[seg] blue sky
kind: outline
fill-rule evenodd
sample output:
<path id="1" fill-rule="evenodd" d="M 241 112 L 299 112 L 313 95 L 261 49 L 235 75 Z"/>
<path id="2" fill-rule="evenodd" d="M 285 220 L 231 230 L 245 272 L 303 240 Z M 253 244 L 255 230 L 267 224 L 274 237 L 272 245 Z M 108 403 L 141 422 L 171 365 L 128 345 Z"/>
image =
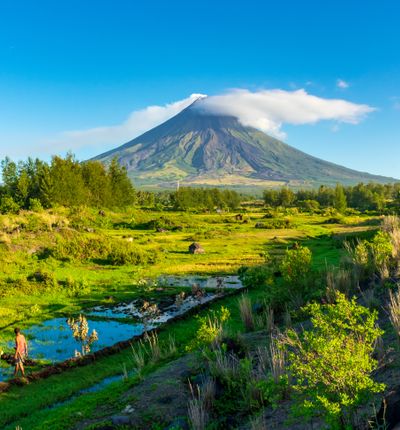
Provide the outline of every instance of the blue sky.
<path id="1" fill-rule="evenodd" d="M 233 88 L 246 89 L 251 92 L 279 89 L 289 92 L 301 89 L 322 99 L 339 98 L 355 104 L 375 108 L 354 124 L 344 121 L 324 120 L 296 125 L 292 122 L 280 124 L 282 133 L 289 144 L 319 157 L 363 171 L 397 177 L 400 158 L 400 2 L 383 0 L 287 1 L 252 0 L 242 1 L 130 1 L 126 0 L 46 1 L 2 0 L 0 4 L 0 158 L 9 155 L 15 158 L 25 158 L 29 155 L 44 157 L 72 149 L 81 160 L 118 145 L 118 134 L 113 139 L 85 142 L 66 132 L 121 125 L 133 112 L 151 105 L 163 105 L 185 99 L 193 93 L 217 95 Z"/>

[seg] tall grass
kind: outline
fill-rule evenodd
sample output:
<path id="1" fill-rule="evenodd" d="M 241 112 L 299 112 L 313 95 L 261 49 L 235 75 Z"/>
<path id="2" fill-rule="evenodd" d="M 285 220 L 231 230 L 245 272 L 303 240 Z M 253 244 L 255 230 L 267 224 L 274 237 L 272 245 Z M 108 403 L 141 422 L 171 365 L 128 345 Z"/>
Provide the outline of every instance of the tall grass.
<path id="1" fill-rule="evenodd" d="M 354 290 L 358 283 L 358 277 L 352 270 L 341 267 L 338 269 L 332 268 L 326 269 L 326 298 L 329 303 L 334 303 L 337 292 L 341 292 L 347 296 Z M 353 261 L 357 261 L 357 257 L 353 257 L 356 259 Z"/>
<path id="2" fill-rule="evenodd" d="M 248 295 L 242 295 L 240 299 L 239 300 L 239 305 L 240 315 L 246 331 L 253 331 L 255 327 L 255 322 L 254 318 L 252 305 L 251 300 Z"/>
<path id="3" fill-rule="evenodd" d="M 161 343 L 156 332 L 153 332 L 145 335 L 143 339 L 139 341 L 136 347 L 131 345 L 132 354 L 131 355 L 134 369 L 139 377 L 141 377 L 144 367 L 148 364 L 155 364 L 164 359 L 169 358 L 175 355 L 177 351 L 175 338 L 170 334 L 167 341 Z"/>
<path id="4" fill-rule="evenodd" d="M 226 353 L 225 351 L 220 348 L 216 348 L 213 352 L 213 356 L 207 358 L 210 369 L 211 374 L 215 377 L 223 381 L 228 382 L 237 377 L 239 369 L 239 361 L 234 355 Z"/>
<path id="5" fill-rule="evenodd" d="M 193 386 L 189 380 L 189 385 L 191 394 L 191 398 L 188 403 L 188 415 L 190 426 L 193 430 L 204 430 L 208 422 L 208 415 L 199 385 Z"/>
<path id="6" fill-rule="evenodd" d="M 399 286 L 397 290 L 394 294 L 392 291 L 389 291 L 389 303 L 388 307 L 389 313 L 389 317 L 393 327 L 397 335 L 399 343 L 400 341 L 400 288 Z"/>
<path id="7" fill-rule="evenodd" d="M 267 426 L 265 421 L 264 416 L 261 415 L 261 416 L 251 419 L 250 424 L 251 427 L 249 428 L 252 430 L 267 430 Z"/>
<path id="8" fill-rule="evenodd" d="M 275 383 L 278 384 L 280 381 L 282 376 L 284 376 L 286 372 L 286 364 L 284 348 L 282 348 L 282 343 L 280 339 L 276 337 L 271 336 L 270 344 L 269 349 L 269 363 L 271 374 Z"/>
<path id="9" fill-rule="evenodd" d="M 273 332 L 275 326 L 274 321 L 274 312 L 273 308 L 264 301 L 263 306 L 263 310 L 261 314 L 259 315 L 255 315 L 254 319 L 255 323 L 255 328 L 258 329 L 264 329 L 269 333 Z"/>
<path id="10" fill-rule="evenodd" d="M 397 216 L 391 215 L 383 218 L 382 225 L 381 227 L 383 231 L 388 233 L 390 237 L 393 249 L 392 250 L 392 255 L 395 261 L 394 276 L 399 276 L 400 272 L 400 218 Z"/>
<path id="11" fill-rule="evenodd" d="M 400 226 L 400 220 L 398 216 L 394 215 L 389 215 L 384 217 L 382 221 L 381 228 L 384 231 L 388 233 L 392 233 L 394 231 L 399 230 Z"/>
<path id="12" fill-rule="evenodd" d="M 138 344 L 140 345 L 136 348 L 134 348 L 132 344 L 131 346 L 132 350 L 132 354 L 133 368 L 139 378 L 143 377 L 142 376 L 142 371 L 145 366 L 146 363 L 145 350 L 142 346 L 142 344 Z"/>

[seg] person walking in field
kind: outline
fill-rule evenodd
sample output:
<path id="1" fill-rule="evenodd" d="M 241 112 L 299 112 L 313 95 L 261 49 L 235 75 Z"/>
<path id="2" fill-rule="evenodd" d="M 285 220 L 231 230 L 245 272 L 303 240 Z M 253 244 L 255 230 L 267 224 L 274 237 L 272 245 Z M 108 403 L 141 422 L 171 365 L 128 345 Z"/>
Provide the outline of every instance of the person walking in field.
<path id="1" fill-rule="evenodd" d="M 21 333 L 19 328 L 14 328 L 14 332 L 16 336 L 15 341 L 15 367 L 14 376 L 17 376 L 18 372 L 21 371 L 22 376 L 25 377 L 24 360 L 28 353 L 28 348 L 27 343 L 25 337 Z"/>

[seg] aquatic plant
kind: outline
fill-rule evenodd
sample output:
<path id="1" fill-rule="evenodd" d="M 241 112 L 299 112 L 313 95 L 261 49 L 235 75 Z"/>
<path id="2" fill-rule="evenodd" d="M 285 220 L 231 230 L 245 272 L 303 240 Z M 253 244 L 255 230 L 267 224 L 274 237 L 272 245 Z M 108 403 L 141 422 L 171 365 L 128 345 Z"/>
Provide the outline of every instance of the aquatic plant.
<path id="1" fill-rule="evenodd" d="M 80 314 L 77 319 L 69 318 L 67 321 L 68 326 L 71 328 L 73 336 L 76 341 L 80 343 L 81 347 L 81 352 L 75 350 L 75 356 L 78 357 L 83 356 L 91 352 L 91 345 L 98 340 L 98 334 L 96 330 L 92 330 L 92 332 L 89 336 L 89 326 L 86 317 Z"/>
<path id="2" fill-rule="evenodd" d="M 155 303 L 151 304 L 150 302 L 146 301 L 144 301 L 140 311 L 141 313 L 141 319 L 143 323 L 144 327 L 144 331 L 148 330 L 149 328 L 149 323 L 155 318 L 159 315 L 160 311 L 157 304 Z"/>

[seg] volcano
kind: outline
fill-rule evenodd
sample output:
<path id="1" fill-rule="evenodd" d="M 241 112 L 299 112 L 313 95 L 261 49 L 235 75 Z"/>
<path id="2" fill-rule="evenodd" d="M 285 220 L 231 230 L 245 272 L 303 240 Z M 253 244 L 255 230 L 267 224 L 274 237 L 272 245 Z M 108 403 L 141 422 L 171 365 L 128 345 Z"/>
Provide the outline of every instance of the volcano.
<path id="1" fill-rule="evenodd" d="M 386 183 L 395 181 L 394 179 L 360 172 L 319 159 L 294 148 L 252 127 L 242 125 L 237 118 L 209 113 L 202 108 L 200 99 L 169 120 L 119 147 L 93 158 L 107 164 L 114 158 L 127 169 L 129 177 L 134 181 L 135 185 L 170 188 L 175 186 L 178 181 L 183 185 L 246 187 L 263 187 L 284 185 L 303 186 L 331 185 L 339 182 L 348 185 L 364 182 L 373 182 Z"/>

